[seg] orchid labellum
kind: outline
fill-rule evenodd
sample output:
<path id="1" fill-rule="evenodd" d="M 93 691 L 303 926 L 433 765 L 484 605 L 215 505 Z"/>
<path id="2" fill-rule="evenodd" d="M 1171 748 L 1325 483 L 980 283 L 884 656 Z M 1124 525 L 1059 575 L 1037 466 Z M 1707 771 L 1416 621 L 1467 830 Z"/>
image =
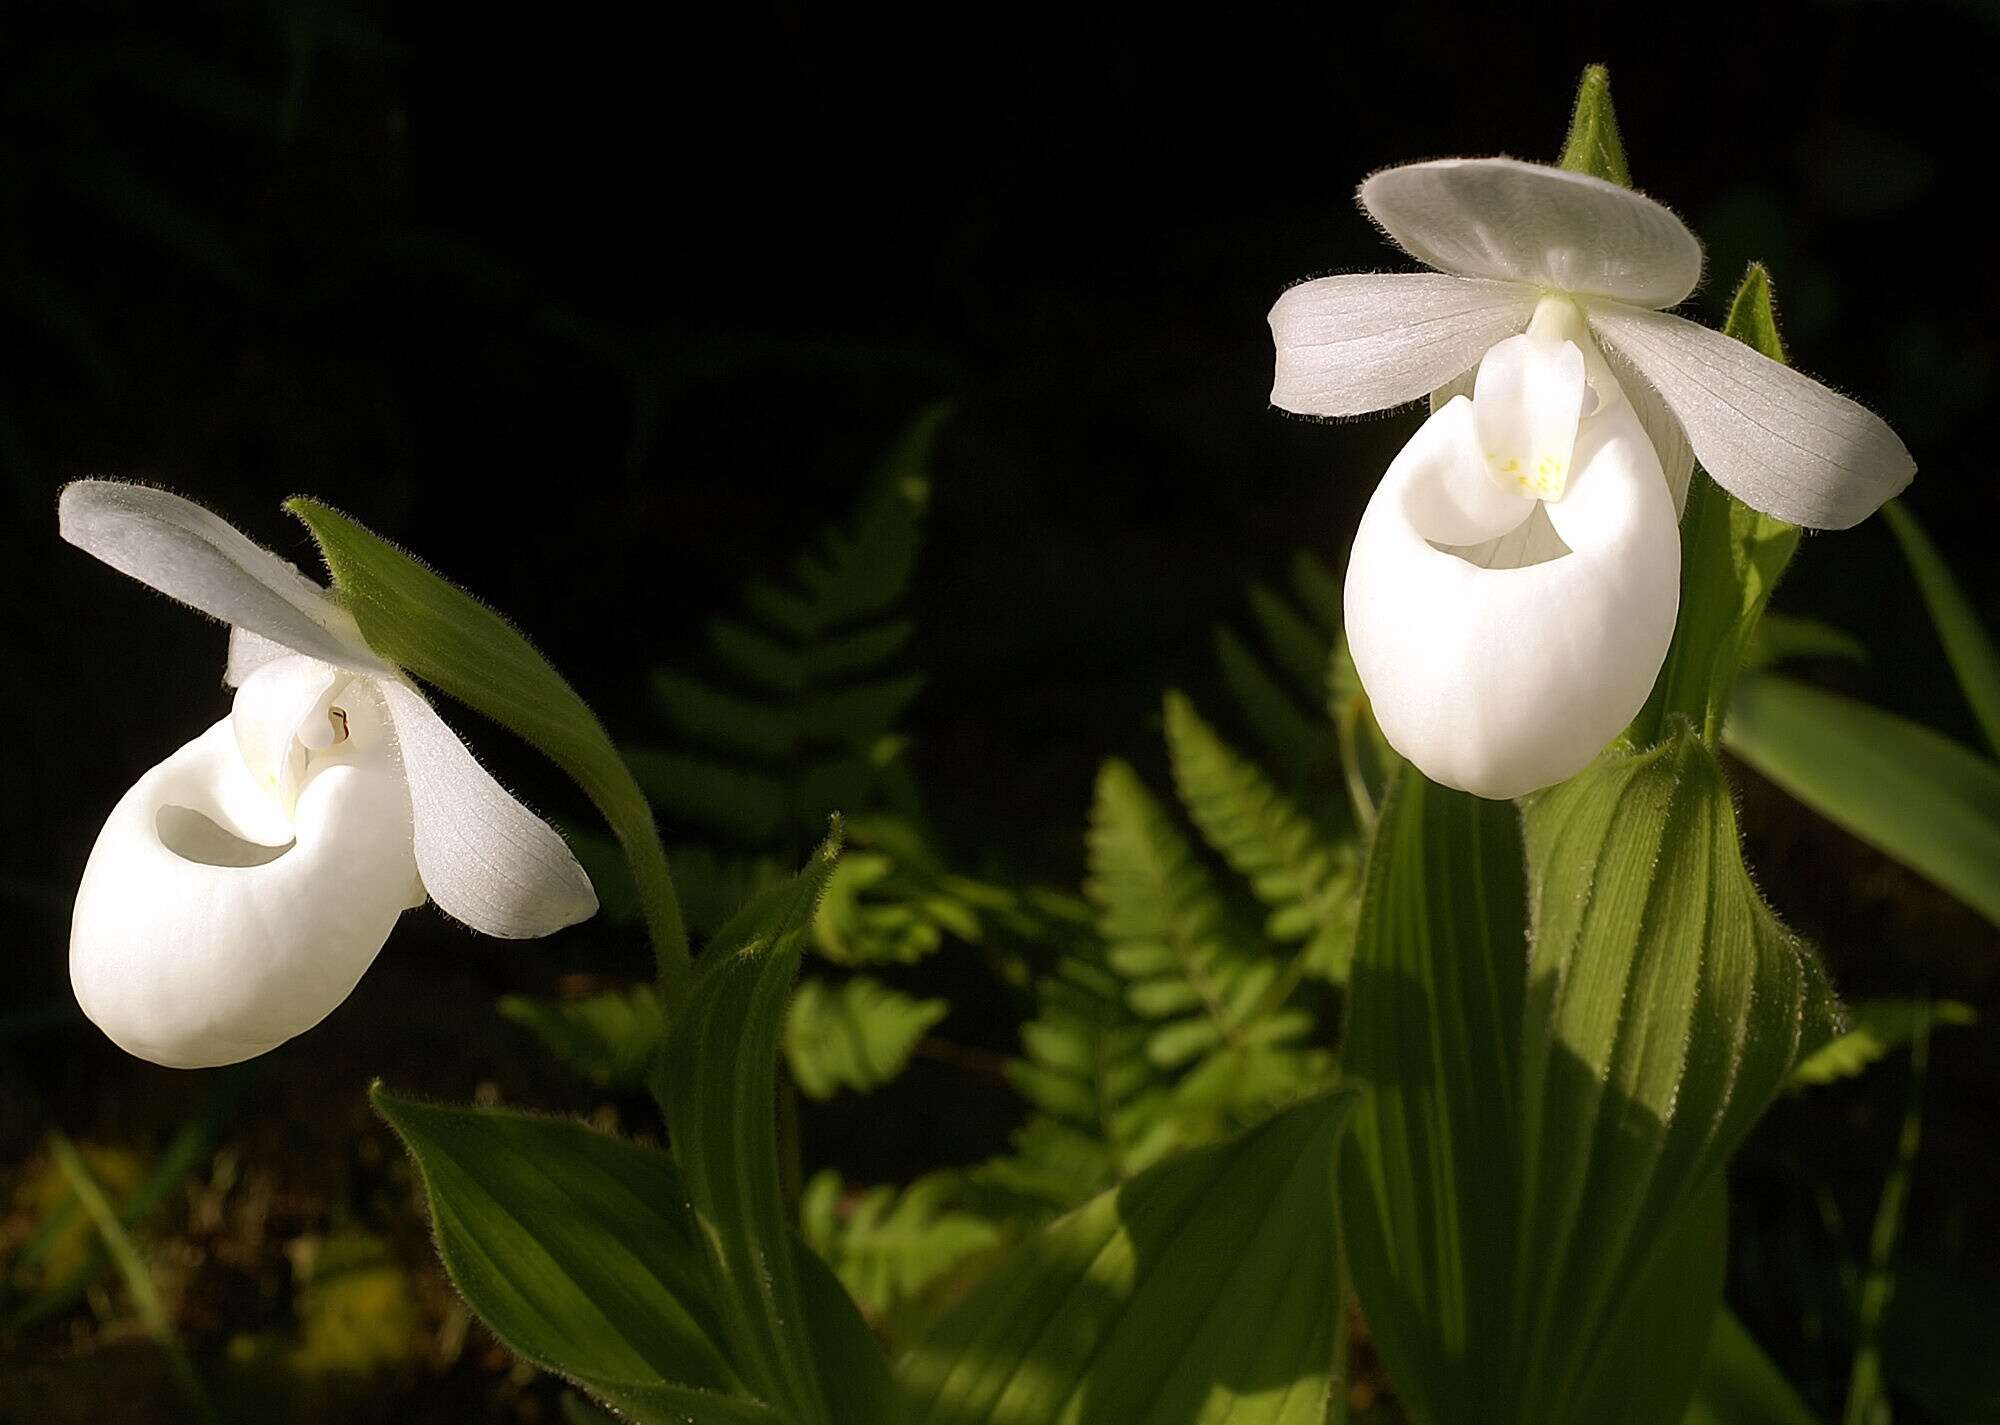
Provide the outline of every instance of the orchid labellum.
<path id="1" fill-rule="evenodd" d="M 158 489 L 85 480 L 63 490 L 59 510 L 62 537 L 125 573 L 232 625 L 225 681 L 236 689 L 230 713 L 143 776 L 118 802 L 95 843 L 78 891 L 71 933 L 71 980 L 81 1008 L 111 1039 L 133 1054 L 174 1068 L 222 1065 L 258 1055 L 314 1026 L 350 994 L 404 911 L 429 899 L 477 931 L 506 938 L 537 937 L 589 917 L 598 905 L 589 881 L 557 833 L 501 788 L 402 673 L 372 653 L 347 610 L 322 587 L 202 508 Z"/>
<path id="2" fill-rule="evenodd" d="M 1672 640 L 1679 594 L 1678 511 L 1696 458 L 1719 485 L 1753 508 L 1803 526 L 1844 529 L 1864 518 L 1911 480 L 1915 463 L 1888 425 L 1861 406 L 1743 344 L 1665 311 L 1693 292 L 1703 261 L 1699 242 L 1669 210 L 1644 196 L 1595 177 L 1509 159 L 1449 159 L 1384 170 L 1361 185 L 1360 205 L 1405 251 L 1437 272 L 1325 276 L 1288 289 L 1269 314 L 1278 353 L 1272 402 L 1288 411 L 1353 416 L 1434 394 L 1435 411 L 1392 464 L 1364 514 L 1348 566 L 1344 620 L 1356 669 L 1387 740 L 1435 781 L 1489 797 L 1516 797 L 1578 772 L 1643 706 Z"/>

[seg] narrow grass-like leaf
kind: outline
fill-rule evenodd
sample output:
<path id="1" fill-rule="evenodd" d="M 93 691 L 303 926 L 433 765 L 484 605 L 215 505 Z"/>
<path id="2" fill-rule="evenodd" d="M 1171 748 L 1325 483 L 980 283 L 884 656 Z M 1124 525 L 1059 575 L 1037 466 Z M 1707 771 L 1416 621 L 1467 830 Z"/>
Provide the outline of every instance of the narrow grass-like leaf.
<path id="1" fill-rule="evenodd" d="M 1990 753 L 2000 758 L 2000 651 L 1944 559 L 1907 506 L 1898 499 L 1884 505 L 1883 514 L 1898 541 L 1925 600 L 1953 671 L 1984 733 Z"/>
<path id="2" fill-rule="evenodd" d="M 865 1324 L 836 1284 L 829 1293 L 814 1282 L 826 1269 L 793 1241 L 791 1215 L 782 1199 L 777 1148 L 775 1076 L 786 1003 L 817 901 L 838 854 L 837 831 L 798 877 L 761 895 L 720 930 L 705 955 L 686 1004 L 673 1021 L 655 1079 L 655 1091 L 669 1119 L 672 1142 L 715 1285 L 717 1308 L 733 1360 L 754 1393 L 798 1425 L 831 1425 L 848 1420 L 881 1418 L 888 1386 L 882 1359 L 823 1359 L 820 1340 L 828 1334 L 867 1341 Z"/>
<path id="3" fill-rule="evenodd" d="M 1294 1107 L 1237 1140 L 1172 1159 L 1097 1198 L 1026 1240 L 898 1361 L 897 1373 L 910 1405 L 898 1425 L 1168 1425 L 1323 1425 L 1337 1381 L 1344 1318 L 1333 1207 L 1334 1162 L 1348 1099 L 1334 1094 Z"/>
<path id="4" fill-rule="evenodd" d="M 638 1408 L 651 1401 L 686 1406 L 685 1395 L 716 1421 L 763 1418 L 753 1412 L 733 1414 L 715 1397 L 742 1389 L 723 1342 L 706 1263 L 674 1164 L 665 1153 L 612 1138 L 579 1123 L 500 1110 L 432 1105 L 392 1096 L 377 1085 L 371 1095 L 376 1108 L 403 1139 L 423 1177 L 441 1256 L 455 1285 L 496 1336 L 524 1359 L 563 1375 L 609 1401 Z M 654 1419 L 690 1418 L 657 1411 Z"/>
<path id="5" fill-rule="evenodd" d="M 1726 728 L 1727 747 L 1738 757 L 1815 811 L 1938 885 L 2000 925 L 2000 767 L 1936 732 L 1854 700 L 1767 674 L 1746 679 L 1737 691 Z"/>
<path id="6" fill-rule="evenodd" d="M 664 982 L 677 992 L 689 965 L 687 939 L 675 891 L 651 808 L 594 714 L 526 638 L 497 613 L 402 550 L 331 507 L 306 498 L 294 498 L 285 507 L 305 522 L 319 545 L 335 585 L 372 649 L 518 734 L 552 758 L 582 786 L 619 837 L 632 864 Z"/>

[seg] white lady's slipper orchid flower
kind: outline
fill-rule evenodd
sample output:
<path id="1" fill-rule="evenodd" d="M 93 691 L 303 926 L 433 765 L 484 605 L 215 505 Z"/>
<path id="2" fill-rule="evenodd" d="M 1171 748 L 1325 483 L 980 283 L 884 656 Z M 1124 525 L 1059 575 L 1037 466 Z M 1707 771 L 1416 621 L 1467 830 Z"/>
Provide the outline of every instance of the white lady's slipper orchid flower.
<path id="1" fill-rule="evenodd" d="M 311 1028 L 348 996 L 404 911 L 429 898 L 477 931 L 510 939 L 543 935 L 591 916 L 598 904 L 588 879 L 556 832 L 503 790 L 403 675 L 368 649 L 349 613 L 322 587 L 199 506 L 159 490 L 104 481 L 79 481 L 63 490 L 58 510 L 62 537 L 146 584 L 232 625 L 225 681 L 237 689 L 230 713 L 142 777 L 115 806 L 92 851 L 76 899 L 71 938 L 71 982 L 84 1013 L 127 1052 L 170 1067 L 209 1067 L 253 1057 Z"/>
<path id="2" fill-rule="evenodd" d="M 1303 282 L 1284 293 L 1270 314 L 1277 355 L 1272 401 L 1285 410 L 1332 416 L 1363 415 L 1432 394 L 1436 410 L 1389 469 L 1362 519 L 1347 572 L 1345 622 L 1357 671 L 1387 740 L 1435 781 L 1493 798 L 1516 797 L 1579 771 L 1642 707 L 1671 643 L 1679 594 L 1678 510 L 1696 457 L 1719 484 L 1750 506 L 1802 526 L 1847 528 L 1910 483 L 1915 462 L 1887 424 L 1861 406 L 1741 343 L 1664 311 L 1690 295 L 1701 273 L 1701 245 L 1669 210 L 1642 195 L 1584 174 L 1508 159 L 1449 159 L 1384 170 L 1361 185 L 1359 203 L 1401 248 L 1438 272 L 1340 275 Z"/>

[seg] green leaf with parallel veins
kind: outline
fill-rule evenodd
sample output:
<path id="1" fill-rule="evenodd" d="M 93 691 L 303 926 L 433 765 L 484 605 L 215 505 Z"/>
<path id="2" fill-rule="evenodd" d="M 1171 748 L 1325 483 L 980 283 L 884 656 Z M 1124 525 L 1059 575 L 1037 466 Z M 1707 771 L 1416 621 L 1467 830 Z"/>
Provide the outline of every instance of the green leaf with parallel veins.
<path id="1" fill-rule="evenodd" d="M 1511 1420 L 1504 1388 L 1517 1344 L 1513 1330 L 1519 1061 L 1527 923 L 1521 835 L 1514 807 L 1437 786 L 1406 766 L 1389 786 L 1370 855 L 1348 997 L 1342 1064 L 1345 1081 L 1361 1089 L 1340 1162 L 1342 1235 L 1362 1309 L 1402 1401 L 1417 1420 L 1444 1425 L 1475 1419 Z"/>
<path id="2" fill-rule="evenodd" d="M 1681 521 L 1682 563 L 1680 609 L 1674 638 L 1650 698 L 1631 728 L 1634 742 L 1645 747 L 1667 736 L 1676 714 L 1692 719 L 1711 746 L 1718 740 L 1739 669 L 1751 652 L 1755 631 L 1776 583 L 1798 547 L 1800 529 L 1750 508 L 1721 488 L 1703 470 L 1693 472 Z M 1761 265 L 1752 263 L 1734 300 L 1723 332 L 1778 362 L 1787 359 L 1778 335 L 1769 275 Z"/>
<path id="3" fill-rule="evenodd" d="M 2000 656 L 1987 629 L 1934 544 L 1901 500 L 1890 500 L 1882 511 L 1900 545 L 1929 609 L 1952 668 L 1986 738 L 1989 750 L 2000 757 Z"/>
<path id="4" fill-rule="evenodd" d="M 1719 1311 L 1713 1323 L 1694 1398 L 1684 1418 L 1684 1425 L 1819 1425 L 1818 1420 L 1732 1312 Z"/>
<path id="5" fill-rule="evenodd" d="M 1046 1425 L 1053 1421 L 1227 1425 L 1323 1425 L 1339 1383 L 1334 1364 L 1344 1355 L 1344 1315 L 1333 1206 L 1334 1162 L 1348 1099 L 1333 1094 L 1296 1106 L 1237 1140 L 1177 1157 L 1104 1194 L 1021 1243 L 896 1364 L 910 1406 L 899 1425 Z"/>
<path id="6" fill-rule="evenodd" d="M 1802 1058 L 1829 1038 L 1836 1010 L 1815 952 L 1777 922 L 1751 883 L 1742 861 L 1733 803 L 1714 756 L 1685 724 L 1676 736 L 1648 753 L 1612 756 L 1523 804 L 1533 924 L 1522 1054 L 1522 1184 L 1514 1334 L 1522 1419 L 1564 1421 L 1634 1283 L 1685 1224 L 1699 1197 Z"/>
<path id="7" fill-rule="evenodd" d="M 319 546 L 336 587 L 373 650 L 510 729 L 548 755 L 582 786 L 621 840 L 632 864 L 664 982 L 675 983 L 686 973 L 689 956 L 679 906 L 650 806 L 594 714 L 532 645 L 501 616 L 400 549 L 334 509 L 308 498 L 293 498 L 285 507 L 307 524 Z"/>
<path id="8" fill-rule="evenodd" d="M 1280 943 L 1299 943 L 1306 968 L 1332 983 L 1344 983 L 1353 946 L 1358 905 L 1358 868 L 1352 847 L 1331 842 L 1273 786 L 1256 765 L 1235 752 L 1202 720 L 1187 697 L 1171 691 L 1165 701 L 1165 729 L 1176 788 L 1204 839 L 1250 882 L 1253 893 L 1272 911 L 1265 932 Z"/>
<path id="9" fill-rule="evenodd" d="M 498 1110 L 430 1105 L 390 1096 L 377 1085 L 370 1094 L 376 1107 L 402 1138 L 423 1176 L 441 1254 L 454 1284 L 499 1339 L 534 1364 L 563 1375 L 643 1420 L 736 1422 L 770 1419 L 750 1401 L 723 1399 L 742 1388 L 723 1347 L 709 1273 L 673 1162 L 664 1153 L 603 1135 L 579 1123 Z"/>
<path id="10" fill-rule="evenodd" d="M 1996 924 L 2000 924 L 2000 767 L 1927 728 L 1853 700 L 1770 675 L 1758 675 L 1739 686 L 1726 729 L 1726 746 L 1742 760 L 1821 815 L 1937 884 Z"/>
<path id="11" fill-rule="evenodd" d="M 843 1088 L 866 1093 L 899 1075 L 922 1036 L 950 1012 L 947 1000 L 915 999 L 868 977 L 856 977 L 832 986 L 813 979 L 801 984 L 788 1010 L 785 1039 L 787 1061 L 800 1091 L 813 1099 L 830 1099 Z"/>
<path id="12" fill-rule="evenodd" d="M 1601 63 L 1587 67 L 1581 78 L 1569 130 L 1558 166 L 1583 173 L 1629 188 L 1632 181 L 1610 94 L 1608 71 Z"/>
<path id="13" fill-rule="evenodd" d="M 655 1090 L 669 1121 L 673 1148 L 714 1281 L 717 1311 L 736 1366 L 755 1394 L 799 1425 L 829 1425 L 854 1418 L 881 1418 L 889 1382 L 880 1357 L 828 1358 L 821 1338 L 866 1339 L 866 1328 L 845 1293 L 816 1283 L 826 1269 L 792 1241 L 791 1216 L 781 1196 L 776 1137 L 776 1070 L 786 1003 L 817 901 L 838 854 L 838 830 L 793 881 L 763 893 L 721 929 L 703 956 L 687 1001 L 674 1020 L 655 1077 Z"/>

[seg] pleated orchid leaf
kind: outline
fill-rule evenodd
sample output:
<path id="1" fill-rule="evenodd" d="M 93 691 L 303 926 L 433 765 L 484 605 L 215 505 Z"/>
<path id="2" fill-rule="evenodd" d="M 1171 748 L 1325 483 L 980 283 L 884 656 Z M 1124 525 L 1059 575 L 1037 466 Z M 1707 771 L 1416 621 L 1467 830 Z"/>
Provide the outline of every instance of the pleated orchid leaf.
<path id="1" fill-rule="evenodd" d="M 505 938 L 542 935 L 589 917 L 597 908 L 590 882 L 555 832 L 498 786 L 398 670 L 368 647 L 347 610 L 325 589 L 199 506 L 161 490 L 91 479 L 67 486 L 58 504 L 62 537 L 149 585 L 232 624 L 227 680 L 238 688 L 230 713 L 144 776 L 117 804 L 94 846 L 78 892 L 71 933 L 71 981 L 83 1010 L 109 1037 L 133 1054 L 174 1068 L 222 1065 L 258 1055 L 314 1026 L 351 993 L 403 912 L 429 898 L 476 930 Z"/>
<path id="2" fill-rule="evenodd" d="M 1495 158 L 1440 160 L 1387 169 L 1360 185 L 1361 208 L 1428 273 L 1335 275 L 1304 282 L 1283 293 L 1269 315 L 1277 354 L 1272 403 L 1298 413 L 1349 417 L 1432 395 L 1436 409 L 1383 479 L 1363 518 L 1349 565 L 1345 610 L 1355 665 L 1387 741 L 1437 782 L 1490 797 L 1513 797 L 1574 775 L 1642 709 L 1671 642 L 1679 593 L 1677 519 L 1693 460 L 1746 505 L 1794 524 L 1833 529 L 1855 525 L 1910 482 L 1916 466 L 1898 437 L 1877 415 L 1761 352 L 1664 310 L 1688 298 L 1702 274 L 1701 244 L 1668 208 L 1600 174 Z M 1600 72 L 1571 143 L 1604 173 L 1623 178 L 1623 153 Z"/>

